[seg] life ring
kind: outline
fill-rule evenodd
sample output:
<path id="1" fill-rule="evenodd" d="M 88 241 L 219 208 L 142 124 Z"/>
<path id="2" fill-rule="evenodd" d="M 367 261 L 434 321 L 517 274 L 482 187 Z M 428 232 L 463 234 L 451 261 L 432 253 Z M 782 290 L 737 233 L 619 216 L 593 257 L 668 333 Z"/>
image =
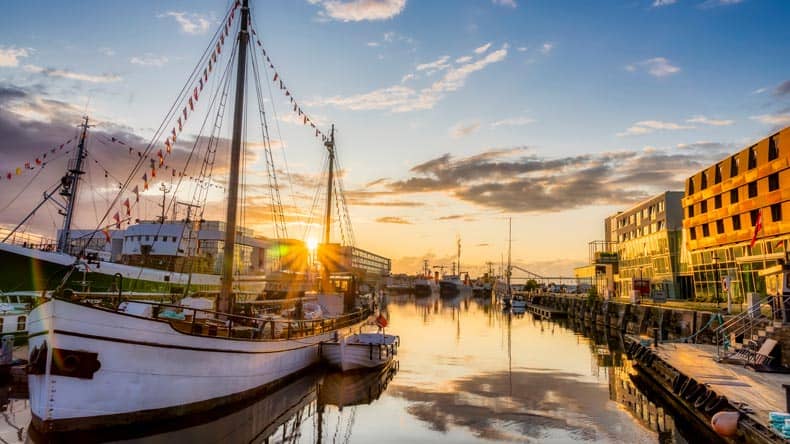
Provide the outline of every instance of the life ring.
<path id="1" fill-rule="evenodd" d="M 698 396 L 702 395 L 707 389 L 703 384 L 697 384 L 693 389 L 684 394 L 684 399 L 689 402 L 694 402 Z"/>
<path id="2" fill-rule="evenodd" d="M 673 393 L 678 394 L 680 391 L 683 385 L 687 382 L 688 378 L 686 375 L 679 373 L 674 377 L 672 388 Z"/>
<path id="3" fill-rule="evenodd" d="M 711 399 L 717 396 L 715 392 L 711 389 L 708 389 L 704 394 L 698 397 L 694 403 L 694 407 L 699 410 L 703 408 Z"/>

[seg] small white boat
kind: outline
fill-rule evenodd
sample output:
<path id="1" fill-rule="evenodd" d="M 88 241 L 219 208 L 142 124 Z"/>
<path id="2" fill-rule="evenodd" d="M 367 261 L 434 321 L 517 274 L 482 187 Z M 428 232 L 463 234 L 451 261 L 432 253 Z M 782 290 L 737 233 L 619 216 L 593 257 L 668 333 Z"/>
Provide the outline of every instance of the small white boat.
<path id="1" fill-rule="evenodd" d="M 343 371 L 365 368 L 376 368 L 389 363 L 397 353 L 397 349 L 399 345 L 399 337 L 395 335 L 384 334 L 382 330 L 382 333 L 357 333 L 342 337 L 337 337 L 329 341 L 322 342 L 320 352 L 322 357 L 331 365 L 339 368 Z"/>
<path id="2" fill-rule="evenodd" d="M 525 309 L 526 307 L 527 302 L 524 297 L 525 296 L 519 295 L 514 295 L 511 300 L 510 303 L 512 308 L 515 309 Z"/>

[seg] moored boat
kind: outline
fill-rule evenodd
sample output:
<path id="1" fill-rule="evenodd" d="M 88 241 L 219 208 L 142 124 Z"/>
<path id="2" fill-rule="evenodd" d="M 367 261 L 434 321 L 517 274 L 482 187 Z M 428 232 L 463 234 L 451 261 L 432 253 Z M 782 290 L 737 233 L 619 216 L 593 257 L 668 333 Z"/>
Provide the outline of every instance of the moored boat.
<path id="1" fill-rule="evenodd" d="M 321 344 L 321 355 L 329 364 L 344 371 L 366 368 L 376 368 L 385 365 L 391 361 L 397 353 L 397 349 L 400 341 L 398 336 L 381 333 L 364 333 L 360 332 L 343 336 L 339 335 Z"/>

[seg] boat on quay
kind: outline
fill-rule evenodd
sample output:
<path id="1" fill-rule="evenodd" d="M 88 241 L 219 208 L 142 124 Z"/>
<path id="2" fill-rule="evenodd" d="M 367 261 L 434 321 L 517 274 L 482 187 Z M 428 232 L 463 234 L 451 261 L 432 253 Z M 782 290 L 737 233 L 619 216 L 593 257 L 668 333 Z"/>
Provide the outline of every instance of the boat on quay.
<path id="1" fill-rule="evenodd" d="M 167 421 L 220 408 L 272 392 L 319 362 L 319 345 L 334 337 L 343 337 L 355 331 L 371 314 L 370 307 L 355 304 L 356 286 L 348 280 L 334 279 L 320 251 L 318 256 L 322 267 L 321 287 L 312 296 L 331 308 L 327 312 L 299 302 L 290 317 L 260 309 L 237 284 L 238 268 L 235 258 L 245 251 L 237 251 L 239 199 L 242 167 L 243 122 L 245 118 L 245 89 L 249 58 L 263 118 L 258 65 L 262 61 L 247 46 L 254 41 L 266 55 L 253 27 L 248 0 L 237 1 L 227 10 L 210 44 L 175 104 L 183 104 L 184 118 L 193 107 L 199 86 L 190 87 L 199 81 L 201 88 L 209 70 L 217 62 L 224 40 L 231 30 L 239 37 L 227 60 L 223 75 L 212 104 L 220 120 L 226 107 L 221 101 L 233 97 L 230 160 L 219 291 L 206 293 L 207 297 L 189 298 L 196 294 L 190 286 L 195 274 L 185 274 L 187 291 L 173 294 L 165 302 L 141 298 L 130 301 L 119 281 L 115 293 L 69 289 L 72 276 L 87 272 L 95 265 L 106 272 L 104 263 L 99 265 L 86 256 L 86 247 L 79 252 L 56 287 L 41 293 L 28 318 L 29 356 L 28 379 L 33 427 L 43 432 L 101 429 L 120 425 Z M 143 156 L 116 197 L 118 203 L 130 191 L 132 180 L 144 170 L 143 181 L 162 167 L 182 126 L 182 116 L 176 112 L 168 114 L 162 127 L 179 120 L 159 151 L 159 167 L 153 160 L 149 171 Z M 329 182 L 327 194 L 324 245 L 329 246 L 331 211 L 341 204 L 333 201 L 335 147 L 334 128 L 323 143 L 329 154 Z M 80 145 L 84 145 L 89 125 L 85 117 Z M 206 194 L 197 193 L 196 201 L 205 205 Z M 214 155 L 210 148 L 204 162 L 213 162 Z M 127 265 L 137 269 L 138 276 L 149 269 Z M 271 146 L 269 137 L 264 131 L 264 145 Z M 235 58 L 236 82 L 231 82 Z M 115 223 L 120 226 L 120 215 L 116 212 Z M 155 150 L 153 141 L 145 153 Z M 282 214 L 274 217 L 284 224 Z M 122 205 L 129 208 L 129 197 Z"/>

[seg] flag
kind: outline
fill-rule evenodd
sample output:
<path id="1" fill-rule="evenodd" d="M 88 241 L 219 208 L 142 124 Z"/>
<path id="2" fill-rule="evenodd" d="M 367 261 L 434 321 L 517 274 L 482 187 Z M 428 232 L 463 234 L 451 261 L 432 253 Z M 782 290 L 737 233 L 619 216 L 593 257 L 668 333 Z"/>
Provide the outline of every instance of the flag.
<path id="1" fill-rule="evenodd" d="M 35 162 L 37 165 L 41 165 L 42 163 L 42 162 L 38 157 L 37 159 L 36 157 Z"/>
<path id="2" fill-rule="evenodd" d="M 213 69 L 213 66 L 212 59 L 209 59 L 208 68 L 208 72 L 211 73 Z"/>
<path id="3" fill-rule="evenodd" d="M 158 153 L 159 165 L 160 167 L 163 165 L 164 161 L 164 157 L 162 151 L 163 150 L 159 150 Z"/>
<path id="4" fill-rule="evenodd" d="M 174 127 L 171 132 L 172 134 L 172 142 L 175 143 L 176 141 L 177 136 L 176 135 L 176 131 Z"/>
<path id="5" fill-rule="evenodd" d="M 187 118 L 187 107 L 185 106 L 182 111 L 184 120 L 185 122 Z"/>
<path id="6" fill-rule="evenodd" d="M 194 106 L 193 99 L 194 98 L 190 97 L 188 102 L 190 110 L 190 111 L 194 111 Z M 195 93 L 196 95 L 196 92 Z"/>
<path id="7" fill-rule="evenodd" d="M 21 168 L 17 167 L 15 171 L 16 175 L 21 175 Z"/>
<path id="8" fill-rule="evenodd" d="M 112 218 L 116 221 L 116 228 L 119 229 L 121 228 L 120 222 L 121 218 L 120 214 L 117 211 Z"/>
<path id="9" fill-rule="evenodd" d="M 206 67 L 205 69 L 204 67 L 203 78 L 200 85 L 202 92 L 203 86 L 203 82 L 205 81 L 207 82 L 208 71 Z"/>
<path id="10" fill-rule="evenodd" d="M 214 54 L 221 54 L 221 47 L 219 41 L 216 46 L 216 53 Z M 224 36 L 223 39 L 224 41 Z"/>
<path id="11" fill-rule="evenodd" d="M 152 167 L 151 171 L 152 175 L 151 173 L 152 178 L 156 177 L 156 169 Z"/>
<path id="12" fill-rule="evenodd" d="M 198 101 L 198 87 L 195 87 L 193 91 L 193 95 L 194 101 Z"/>
<path id="13" fill-rule="evenodd" d="M 275 74 L 273 78 L 273 82 L 276 82 L 278 80 L 279 76 L 277 72 L 275 72 Z"/>
<path id="14" fill-rule="evenodd" d="M 135 195 L 135 202 L 139 202 L 139 186 L 137 185 L 136 184 L 133 190 L 132 190 Z"/>
<path id="15" fill-rule="evenodd" d="M 183 128 L 182 121 L 181 117 L 179 117 L 177 122 L 178 124 L 178 131 L 181 132 Z"/>
<path id="16" fill-rule="evenodd" d="M 382 328 L 386 327 L 388 324 L 388 322 L 386 318 L 383 314 L 379 314 L 379 315 L 376 319 L 376 325 Z"/>
<path id="17" fill-rule="evenodd" d="M 144 173 L 142 177 L 142 179 L 144 182 L 144 190 L 148 190 L 148 178 L 147 173 Z"/>
<path id="18" fill-rule="evenodd" d="M 28 169 L 32 169 L 29 162 L 25 162 L 25 168 Z"/>
<path id="19" fill-rule="evenodd" d="M 7 179 L 10 180 L 12 179 L 12 173 L 8 172 L 10 173 L 7 173 Z"/>
<path id="20" fill-rule="evenodd" d="M 106 241 L 106 242 L 110 242 L 111 239 L 109 231 L 105 228 L 101 230 L 105 237 Z"/>
<path id="21" fill-rule="evenodd" d="M 753 248 L 756 242 L 758 234 L 762 229 L 762 215 L 761 210 L 758 210 L 758 214 L 755 225 L 754 226 L 754 233 L 751 240 L 750 244 L 750 248 Z"/>
<path id="22" fill-rule="evenodd" d="M 168 154 L 171 153 L 172 146 L 171 145 L 170 139 L 168 137 L 165 142 L 166 147 L 166 151 Z"/>
<path id="23" fill-rule="evenodd" d="M 128 198 L 126 198 L 126 199 L 123 203 L 123 204 L 126 208 L 126 215 L 129 216 L 131 211 L 130 206 L 130 202 Z"/>

